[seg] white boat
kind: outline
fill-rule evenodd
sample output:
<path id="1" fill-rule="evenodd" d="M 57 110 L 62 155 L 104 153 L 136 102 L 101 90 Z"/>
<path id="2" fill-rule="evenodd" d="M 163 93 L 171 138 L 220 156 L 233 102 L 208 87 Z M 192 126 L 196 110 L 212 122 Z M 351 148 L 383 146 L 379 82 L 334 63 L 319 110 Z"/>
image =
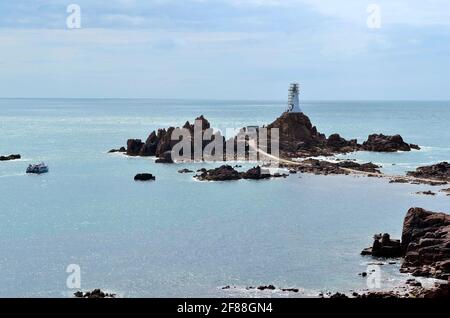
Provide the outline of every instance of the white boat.
<path id="1" fill-rule="evenodd" d="M 30 164 L 28 167 L 26 171 L 26 173 L 30 173 L 37 174 L 47 173 L 49 170 L 48 166 L 43 163 L 39 163 L 41 164 L 34 164 L 36 165 Z"/>

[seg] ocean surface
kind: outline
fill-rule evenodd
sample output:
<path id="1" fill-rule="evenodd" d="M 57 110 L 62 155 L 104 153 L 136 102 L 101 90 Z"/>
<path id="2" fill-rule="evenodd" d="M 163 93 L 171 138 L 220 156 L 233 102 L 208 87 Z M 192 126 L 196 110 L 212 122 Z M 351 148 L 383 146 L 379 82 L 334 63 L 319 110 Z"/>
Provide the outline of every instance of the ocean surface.
<path id="1" fill-rule="evenodd" d="M 107 154 L 108 149 L 124 146 L 128 138 L 146 138 L 153 129 L 182 124 L 202 114 L 218 129 L 269 124 L 286 109 L 284 101 L 215 101 L 134 99 L 0 99 L 0 155 L 21 154 L 22 160 L 0 163 L 0 297 L 68 297 L 74 292 L 66 285 L 68 265 L 75 264 L 81 267 L 81 286 L 83 290 L 101 288 L 124 297 L 281 297 L 317 296 L 318 292 L 361 290 L 373 286 L 357 274 L 366 271 L 373 259 L 359 255 L 360 251 L 371 244 L 373 233 L 388 232 L 397 239 L 401 234 L 403 219 L 409 207 L 417 206 L 436 211 L 449 212 L 450 198 L 441 193 L 435 197 L 416 195 L 417 191 L 441 188 L 422 185 L 389 184 L 387 179 L 345 176 L 292 175 L 286 179 L 216 183 L 195 182 L 191 174 L 178 174 L 179 169 L 219 166 L 212 163 L 158 165 L 150 158 L 128 158 L 120 154 Z M 382 154 L 361 152 L 340 157 L 380 163 L 387 174 L 402 174 L 419 166 L 450 160 L 450 102 L 368 101 L 318 101 L 302 103 L 304 111 L 320 131 L 328 135 L 337 132 L 346 138 L 357 138 L 361 143 L 370 133 L 401 134 L 407 142 L 419 144 L 423 150 L 404 153 Z M 396 286 L 409 277 L 398 273 L 398 263 L 379 266 L 380 288 Z M 51 170 L 48 174 L 37 176 L 25 175 L 27 164 L 45 161 Z M 276 291 L 251 291 L 245 287 L 268 284 L 283 288 L 294 287 L 301 289 L 299 294 Z M 158 180 L 150 183 L 135 183 L 132 178 L 139 172 L 152 172 Z M 227 284 L 235 288 L 222 290 Z M 244 163 L 242 170 L 253 164 Z"/>

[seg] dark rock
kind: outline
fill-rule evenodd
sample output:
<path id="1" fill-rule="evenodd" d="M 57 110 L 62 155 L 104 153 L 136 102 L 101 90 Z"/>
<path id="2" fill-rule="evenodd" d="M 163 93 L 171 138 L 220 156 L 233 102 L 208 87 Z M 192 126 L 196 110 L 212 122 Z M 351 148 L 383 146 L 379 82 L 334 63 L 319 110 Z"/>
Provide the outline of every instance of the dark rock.
<path id="1" fill-rule="evenodd" d="M 17 154 L 12 154 L 8 156 L 0 156 L 0 161 L 5 161 L 16 160 L 21 159 L 21 155 Z"/>
<path id="2" fill-rule="evenodd" d="M 127 142 L 127 150 L 126 154 L 130 156 L 138 156 L 142 147 L 145 144 L 139 139 L 129 139 Z"/>
<path id="3" fill-rule="evenodd" d="M 193 171 L 186 168 L 182 169 L 177 172 L 183 174 L 188 173 L 193 173 Z"/>
<path id="4" fill-rule="evenodd" d="M 205 171 L 200 174 L 195 176 L 198 179 L 202 181 L 219 181 L 238 180 L 242 178 L 239 172 L 237 171 L 232 167 L 228 165 L 223 165 L 221 167 Z"/>
<path id="5" fill-rule="evenodd" d="M 342 293 L 337 292 L 337 293 L 334 294 L 329 297 L 332 299 L 348 299 L 349 297 Z"/>
<path id="6" fill-rule="evenodd" d="M 142 174 L 137 174 L 134 178 L 135 181 L 152 181 L 156 180 L 156 177 L 151 174 L 147 173 L 140 173 Z"/>
<path id="7" fill-rule="evenodd" d="M 447 162 L 442 162 L 437 164 L 428 166 L 423 166 L 418 168 L 414 171 L 407 172 L 407 175 L 417 178 L 423 178 L 430 179 L 447 182 L 450 182 L 450 164 Z"/>
<path id="8" fill-rule="evenodd" d="M 381 134 L 373 134 L 368 137 L 368 140 L 363 143 L 362 149 L 367 151 L 382 152 L 411 151 L 411 145 L 404 142 L 403 138 L 399 135 L 389 136 Z M 413 145 L 417 150 L 418 146 L 417 145 Z"/>
<path id="9" fill-rule="evenodd" d="M 423 195 L 427 195 L 434 196 L 437 194 L 431 191 L 423 191 L 421 192 L 416 192 L 416 194 Z"/>
<path id="10" fill-rule="evenodd" d="M 420 208 L 411 208 L 406 215 L 403 227 L 402 240 L 402 248 L 405 258 L 401 268 L 402 272 L 409 272 L 416 276 L 420 276 L 433 277 L 441 279 L 448 280 L 450 273 L 450 214 L 430 212 Z"/>
<path id="11" fill-rule="evenodd" d="M 263 171 L 263 169 L 259 166 L 253 168 L 248 170 L 247 172 L 241 173 L 241 177 L 244 179 L 249 179 L 256 180 L 267 179 L 271 177 L 270 172 L 268 171 Z"/>
<path id="12" fill-rule="evenodd" d="M 280 290 L 283 290 L 281 291 L 287 292 L 291 292 L 298 293 L 299 291 L 299 289 L 295 288 L 284 288 Z"/>
<path id="13" fill-rule="evenodd" d="M 120 153 L 118 152 L 123 153 L 127 152 L 126 151 L 125 147 L 122 147 L 118 149 L 112 149 L 109 151 L 107 152 L 110 153 Z"/>
<path id="14" fill-rule="evenodd" d="M 374 236 L 374 242 L 372 247 L 364 249 L 361 253 L 361 255 L 371 255 L 375 257 L 400 257 L 403 255 L 400 240 L 391 240 L 389 234 L 385 233 L 386 234 L 378 234 Z"/>
<path id="15" fill-rule="evenodd" d="M 276 287 L 272 285 L 267 285 L 269 286 L 261 286 L 257 287 L 257 289 L 262 291 L 267 290 L 275 290 L 276 288 Z"/>
<path id="16" fill-rule="evenodd" d="M 173 160 L 172 157 L 172 152 L 170 151 L 165 151 L 161 156 L 156 159 L 155 163 L 171 164 L 175 162 Z"/>
<path id="17" fill-rule="evenodd" d="M 94 289 L 93 291 L 89 291 L 84 293 L 82 291 L 78 291 L 74 293 L 74 296 L 77 298 L 115 298 L 116 296 L 116 294 L 107 293 L 102 291 L 99 289 Z"/>

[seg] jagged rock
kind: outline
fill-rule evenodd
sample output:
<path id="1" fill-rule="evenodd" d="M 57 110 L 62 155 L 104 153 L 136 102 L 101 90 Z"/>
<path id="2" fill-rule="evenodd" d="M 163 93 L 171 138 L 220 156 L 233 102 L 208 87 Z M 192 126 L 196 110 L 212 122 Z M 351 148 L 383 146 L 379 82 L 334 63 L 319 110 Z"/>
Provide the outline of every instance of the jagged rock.
<path id="1" fill-rule="evenodd" d="M 172 158 L 172 151 L 169 150 L 169 151 L 164 152 L 155 162 L 155 163 L 159 163 L 170 164 L 174 163 L 173 159 Z"/>
<path id="2" fill-rule="evenodd" d="M 411 208 L 406 215 L 403 228 L 402 239 L 402 248 L 405 259 L 402 265 L 402 271 L 411 273 L 415 276 L 428 276 L 447 280 L 450 275 L 450 214 L 430 212 L 420 208 Z"/>
<path id="3" fill-rule="evenodd" d="M 116 153 L 121 152 L 119 153 L 124 153 L 126 152 L 126 148 L 124 147 L 122 147 L 118 149 L 112 149 L 109 151 L 107 152 L 110 153 Z"/>
<path id="4" fill-rule="evenodd" d="M 142 147 L 145 144 L 139 139 L 129 139 L 127 142 L 127 150 L 126 154 L 130 156 L 138 156 Z"/>
<path id="5" fill-rule="evenodd" d="M 5 161 L 16 160 L 21 159 L 21 155 L 17 154 L 12 154 L 8 156 L 0 156 L 0 161 Z"/>
<path id="6" fill-rule="evenodd" d="M 82 291 L 78 291 L 74 293 L 74 296 L 77 298 L 115 298 L 116 296 L 116 294 L 108 293 L 104 292 L 99 289 L 94 289 L 93 291 L 89 291 L 84 293 Z"/>
<path id="7" fill-rule="evenodd" d="M 450 164 L 447 162 L 442 162 L 437 164 L 428 166 L 419 167 L 414 171 L 407 172 L 407 175 L 417 178 L 421 178 L 432 179 L 445 182 L 450 182 Z"/>
<path id="8" fill-rule="evenodd" d="M 368 140 L 363 143 L 362 149 L 367 151 L 382 152 L 411 151 L 412 148 L 416 149 L 420 148 L 416 145 L 410 144 L 404 142 L 403 138 L 399 135 L 390 136 L 381 134 L 373 134 L 368 137 Z"/>
<path id="9" fill-rule="evenodd" d="M 228 165 L 223 165 L 221 167 L 205 171 L 204 171 L 200 174 L 194 177 L 202 181 L 219 181 L 238 180 L 242 178 L 239 172 L 237 171 L 232 167 Z"/>
<path id="10" fill-rule="evenodd" d="M 372 247 L 364 249 L 361 253 L 361 255 L 371 255 L 375 257 L 402 257 L 403 253 L 401 245 L 400 240 L 391 240 L 389 234 L 385 233 L 386 234 L 378 234 L 374 236 L 374 242 Z"/>
<path id="11" fill-rule="evenodd" d="M 270 172 L 266 171 L 263 171 L 260 166 L 258 166 L 248 170 L 247 172 L 241 173 L 241 177 L 244 179 L 249 179 L 256 180 L 267 179 L 271 177 Z"/>
<path id="12" fill-rule="evenodd" d="M 151 174 L 147 173 L 140 173 L 142 174 L 137 174 L 134 178 L 135 181 L 152 181 L 156 180 L 156 177 Z"/>

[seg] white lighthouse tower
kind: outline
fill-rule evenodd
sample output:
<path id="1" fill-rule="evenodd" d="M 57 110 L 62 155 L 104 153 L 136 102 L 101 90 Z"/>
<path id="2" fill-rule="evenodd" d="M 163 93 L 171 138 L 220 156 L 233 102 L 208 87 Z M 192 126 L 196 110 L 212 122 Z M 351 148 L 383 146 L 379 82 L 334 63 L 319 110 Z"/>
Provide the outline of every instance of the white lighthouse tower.
<path id="1" fill-rule="evenodd" d="M 287 112 L 290 113 L 300 113 L 303 111 L 300 109 L 299 100 L 299 94 L 300 88 L 298 83 L 291 83 L 289 89 L 288 105 Z"/>

